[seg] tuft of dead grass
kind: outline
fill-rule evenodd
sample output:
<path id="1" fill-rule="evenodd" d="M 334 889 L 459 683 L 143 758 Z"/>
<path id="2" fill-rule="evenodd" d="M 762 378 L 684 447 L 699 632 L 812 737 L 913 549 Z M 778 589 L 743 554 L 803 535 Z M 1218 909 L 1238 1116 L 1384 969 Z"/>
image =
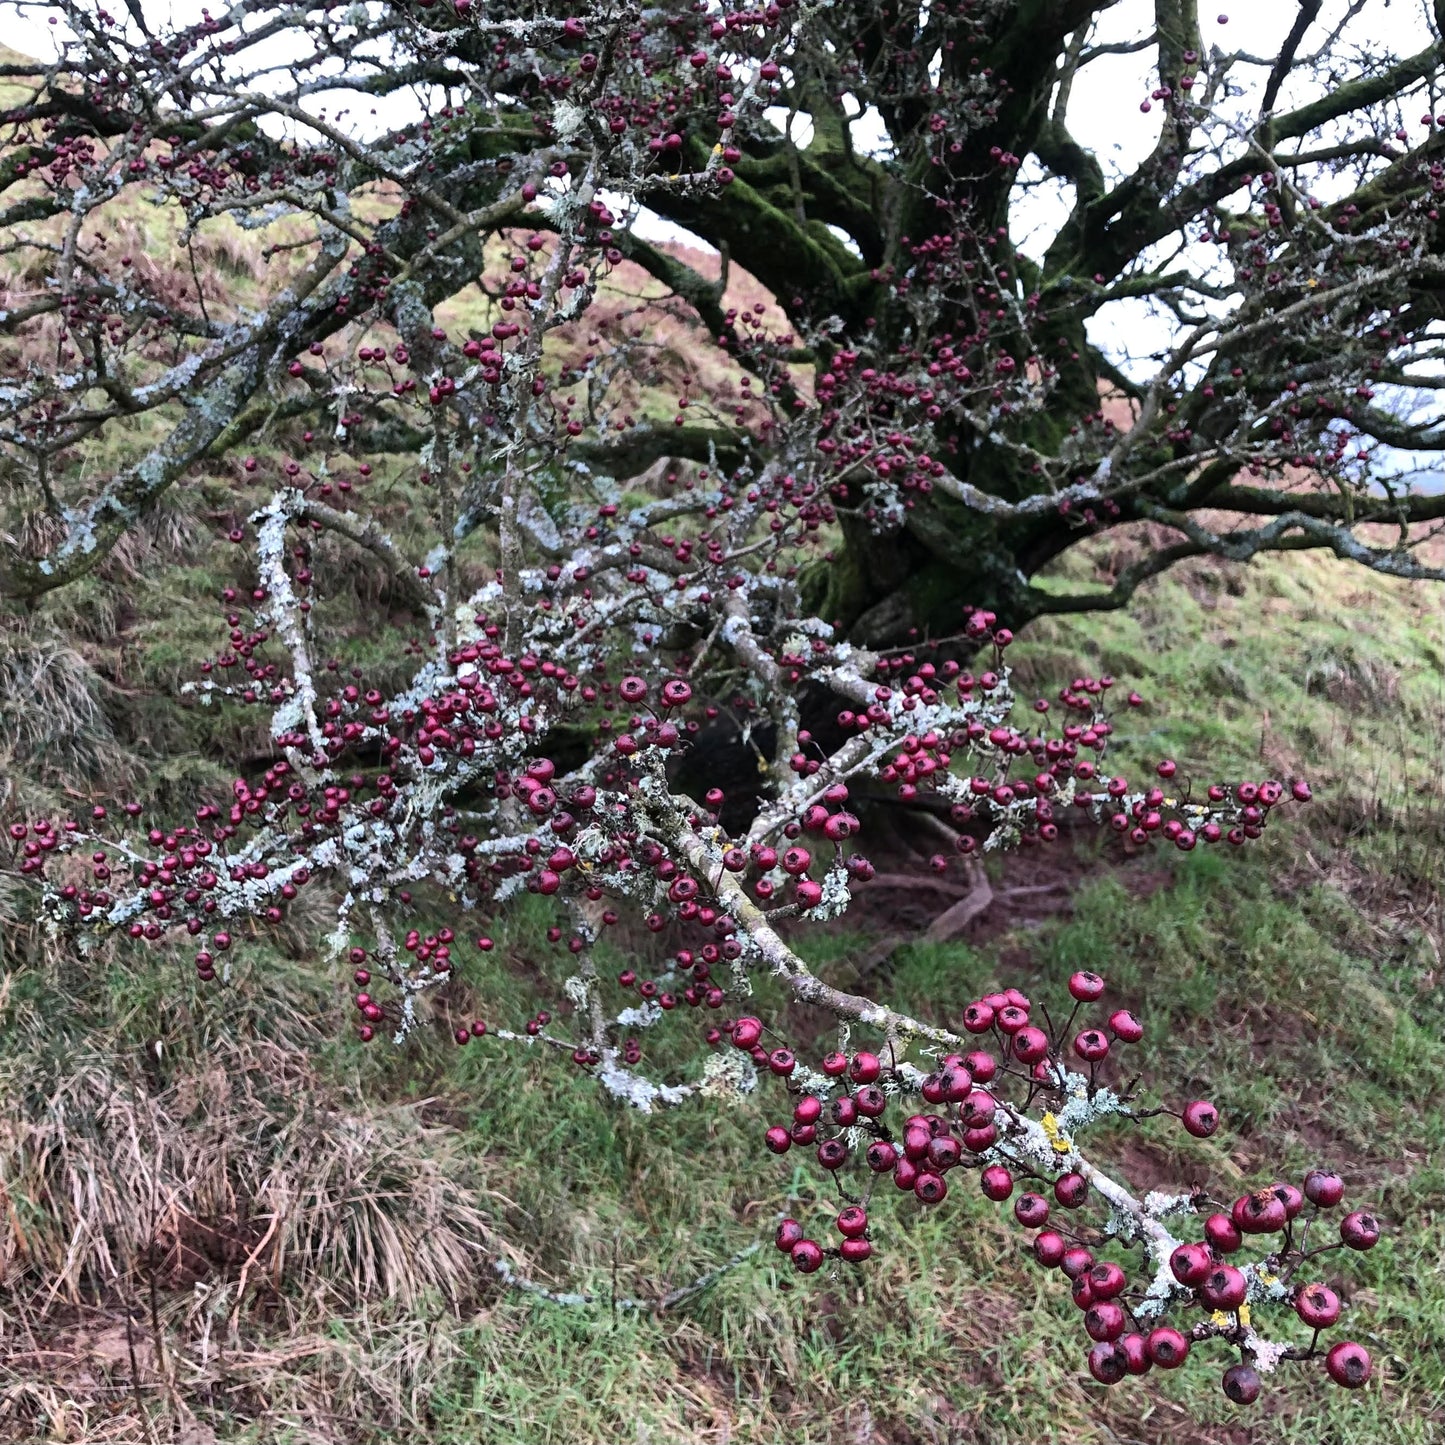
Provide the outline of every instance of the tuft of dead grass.
<path id="1" fill-rule="evenodd" d="M 7 795 L 25 791 L 26 785 L 116 776 L 123 758 L 101 700 L 102 682 L 81 653 L 44 623 L 15 620 L 0 628 L 0 775 L 5 779 Z"/>
<path id="2" fill-rule="evenodd" d="M 41 1053 L 0 1061 L 0 1096 L 9 1101 L 0 1121 L 0 1284 L 50 1304 L 95 1299 L 133 1279 L 156 1277 L 167 1289 L 190 1288 L 206 1280 L 235 1282 L 237 1310 L 245 1292 L 287 1289 L 340 1309 L 383 1298 L 408 1308 L 431 1294 L 453 1300 L 469 1289 L 479 1256 L 497 1248 L 481 1194 L 447 1143 L 445 1131 L 429 1128 L 413 1105 L 351 1110 L 319 1084 L 303 1052 L 273 1041 L 227 1042 L 167 1079 L 164 1051 L 131 1069 L 98 1051 L 58 1060 Z"/>

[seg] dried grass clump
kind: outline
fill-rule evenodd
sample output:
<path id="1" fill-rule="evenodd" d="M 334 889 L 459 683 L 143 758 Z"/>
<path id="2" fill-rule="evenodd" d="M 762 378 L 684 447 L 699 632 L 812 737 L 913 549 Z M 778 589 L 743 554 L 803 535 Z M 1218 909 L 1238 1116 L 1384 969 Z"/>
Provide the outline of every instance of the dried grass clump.
<path id="1" fill-rule="evenodd" d="M 0 764 L 0 774 L 46 783 L 85 781 L 102 777 L 113 780 L 122 769 L 124 758 L 100 699 L 102 682 L 83 656 L 58 635 L 19 621 L 0 628 Z"/>
<path id="2" fill-rule="evenodd" d="M 260 274 L 262 266 L 260 254 L 263 244 L 226 217 L 217 220 L 196 235 L 192 247 L 198 266 L 232 278 L 255 280 Z"/>
<path id="3" fill-rule="evenodd" d="M 0 1062 L 0 1440 L 208 1441 L 249 1421 L 260 1439 L 367 1440 L 424 1423 L 430 1400 L 462 1357 L 467 1321 L 492 1276 L 484 1261 L 499 1251 L 486 1205 L 511 1203 L 482 1189 L 461 1157 L 454 1132 L 425 1124 L 420 1103 L 357 1107 L 322 1084 L 309 1064 L 305 1039 L 218 1039 L 194 1056 L 172 1061 L 157 1044 L 129 1059 L 98 1041 L 70 1048 L 32 1000 L 18 1001 L 15 969 L 0 978 L 0 1031 L 13 1047 Z"/>
<path id="4" fill-rule="evenodd" d="M 36 1330 L 0 1321 L 0 1442 L 61 1441 L 126 1445 L 215 1445 L 222 1440 L 343 1445 L 394 1440 L 396 1432 L 426 1432 L 434 1396 L 453 1381 L 465 1358 L 467 1327 L 446 1311 L 406 1315 L 376 1307 L 265 1337 L 235 1328 L 231 1286 L 221 1285 L 165 1305 L 153 1317 L 143 1295 L 129 1308 L 86 1308 Z"/>
<path id="5" fill-rule="evenodd" d="M 1309 648 L 1305 651 L 1303 682 L 1307 693 L 1323 696 L 1336 705 L 1353 711 L 1388 712 L 1399 703 L 1401 679 L 1399 671 L 1370 656 L 1363 650 L 1347 645 Z"/>
<path id="6" fill-rule="evenodd" d="M 169 490 L 157 497 L 142 515 L 137 524 L 125 533 L 113 547 L 104 564 L 104 572 L 111 577 L 122 576 L 131 581 L 140 580 L 149 568 L 159 563 L 171 563 L 187 559 L 194 554 L 201 539 L 201 529 L 191 509 L 192 498 L 184 492 Z"/>
<path id="7" fill-rule="evenodd" d="M 444 1131 L 427 1127 L 406 1104 L 352 1111 L 322 1090 L 302 1053 L 274 1042 L 227 1042 L 161 1084 L 165 1056 L 126 1068 L 117 1060 L 90 1053 L 59 1060 L 40 1053 L 0 1062 L 0 1286 L 50 1305 L 60 1300 L 76 1304 L 152 1276 L 166 1289 L 189 1289 L 204 1281 L 236 1281 L 238 1309 L 242 1291 L 301 1294 L 335 1309 L 383 1298 L 408 1308 L 426 1295 L 454 1299 L 470 1290 L 478 1257 L 495 1245 L 486 1213 Z"/>

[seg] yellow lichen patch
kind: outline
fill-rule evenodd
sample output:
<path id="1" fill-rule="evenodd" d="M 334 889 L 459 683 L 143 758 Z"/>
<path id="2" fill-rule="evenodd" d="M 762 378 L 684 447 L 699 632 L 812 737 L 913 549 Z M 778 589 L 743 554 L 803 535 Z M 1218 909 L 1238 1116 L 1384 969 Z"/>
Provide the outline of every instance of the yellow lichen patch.
<path id="1" fill-rule="evenodd" d="M 1045 1112 L 1040 1121 L 1041 1125 L 1054 1151 L 1059 1154 L 1064 1155 L 1069 1154 L 1073 1148 L 1072 1142 L 1060 1129 L 1055 1115 L 1051 1112 Z"/>
<path id="2" fill-rule="evenodd" d="M 1240 1324 L 1246 1328 L 1250 1327 L 1251 1323 L 1251 1313 L 1249 1304 L 1245 1304 L 1240 1306 L 1237 1312 Z"/>

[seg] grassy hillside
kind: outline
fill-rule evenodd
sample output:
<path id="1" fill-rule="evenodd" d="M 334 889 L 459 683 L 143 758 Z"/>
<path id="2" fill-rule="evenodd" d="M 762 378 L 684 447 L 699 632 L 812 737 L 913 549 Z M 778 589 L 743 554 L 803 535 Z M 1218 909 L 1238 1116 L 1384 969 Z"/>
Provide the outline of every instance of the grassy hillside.
<path id="1" fill-rule="evenodd" d="M 1445 614 L 1441 596 L 1306 554 L 1249 566 L 1195 563 L 1144 586 L 1127 615 L 1040 622 L 1013 650 L 1023 688 L 1050 692 L 1082 666 L 1113 674 L 1151 699 L 1121 740 L 1124 767 L 1169 752 L 1195 777 L 1305 773 L 1317 794 L 1247 853 L 1125 856 L 1115 842 L 1078 837 L 1050 860 L 999 861 L 999 900 L 962 945 L 906 948 L 871 985 L 924 1017 L 942 1017 L 995 983 L 1049 997 L 1076 967 L 1096 968 L 1148 1024 L 1139 1067 L 1173 1101 L 1205 1091 L 1223 1107 L 1227 1127 L 1205 1144 L 1164 1127 L 1101 1138 L 1101 1149 L 1142 1185 L 1199 1180 L 1228 1189 L 1330 1164 L 1391 1226 L 1371 1255 L 1329 1258 L 1328 1280 L 1348 1302 L 1347 1331 L 1375 1351 L 1377 1379 L 1351 1396 L 1302 1375 L 1240 1412 L 1216 1388 L 1223 1357 L 1201 1350 L 1184 1370 L 1104 1392 L 1082 1373 L 1083 1336 L 1065 1291 L 1020 1257 L 1021 1234 L 969 1187 L 931 1215 L 888 1198 L 877 1211 L 878 1258 L 860 1272 L 799 1278 L 766 1246 L 670 1311 L 614 1307 L 617 1299 L 658 1300 L 769 1236 L 776 1215 L 826 1209 L 820 1181 L 759 1147 L 777 1096 L 731 1108 L 692 1106 L 649 1120 L 612 1108 L 565 1067 L 448 1042 L 456 1018 L 518 1019 L 555 1002 L 567 959 L 545 944 L 542 910 L 522 907 L 406 1048 L 360 1047 L 349 1037 L 346 980 L 316 962 L 316 918 L 293 916 L 280 936 L 247 943 L 228 989 L 198 987 L 184 954 L 166 962 L 118 946 L 82 963 L 32 924 L 26 893 L 0 875 L 0 1440 L 151 1442 L 683 1442 L 890 1445 L 1038 1442 L 1420 1442 L 1445 1437 L 1445 1009 L 1441 956 L 1445 860 Z M 96 796 L 137 795 L 176 815 L 263 745 L 254 714 L 184 705 L 178 687 L 223 638 L 217 592 L 247 578 L 225 536 L 259 496 L 231 457 L 170 496 L 102 569 L 30 612 L 0 616 L 0 803 L 18 813 L 65 809 Z M 313 567 L 339 652 L 377 677 L 407 660 L 383 657 L 384 578 L 323 538 Z M 669 416 L 680 394 L 720 397 L 736 382 L 678 318 L 648 332 L 631 403 L 641 415 Z M 432 502 L 401 457 L 377 469 L 366 504 L 404 543 L 421 539 Z M 203 259 L 212 305 L 246 304 L 260 289 L 259 239 L 216 233 Z M 819 969 L 847 982 L 888 908 L 886 896 L 813 945 Z M 114 235 L 161 288 L 193 285 L 160 218 Z M 1088 543 L 1069 559 L 1056 585 L 1107 582 L 1139 540 L 1123 535 Z M 591 320 L 625 334 L 652 282 L 623 267 Z M 311 461 L 298 423 L 257 445 L 261 482 L 286 456 Z M 542 1286 L 594 1297 L 569 1306 L 503 1283 L 497 1263 Z M 1015 912 L 1004 891 L 1023 868 L 1050 899 Z M 147 440 L 139 429 L 85 461 L 99 475 Z M 491 320 L 476 294 L 443 317 L 458 332 Z M 767 307 L 768 297 L 734 270 L 729 304 Z M 37 278 L 0 272 L 6 307 Z"/>
<path id="2" fill-rule="evenodd" d="M 1440 988 L 1442 655 L 1440 599 L 1321 559 L 1297 558 L 1240 569 L 1201 565 L 1153 583 L 1130 616 L 1048 623 L 1020 645 L 1019 673 L 1041 687 L 1087 656 L 1156 699 L 1124 746 L 1245 772 L 1306 770 L 1320 799 L 1247 854 L 1123 859 L 1108 845 L 1065 911 L 1035 925 L 988 917 L 978 944 L 905 950 L 880 988 L 926 1016 L 938 1016 L 996 982 L 1046 994 L 1078 966 L 1098 968 L 1150 1024 L 1140 1064 L 1171 1098 L 1207 1090 L 1225 1110 L 1227 1130 L 1204 1145 L 1161 1127 L 1104 1144 L 1143 1184 L 1190 1178 L 1231 1184 L 1331 1163 L 1390 1220 L 1390 1235 L 1371 1256 L 1333 1259 L 1351 1333 L 1377 1352 L 1377 1384 L 1355 1396 L 1302 1380 L 1241 1413 L 1217 1391 L 1218 1361 L 1106 1393 L 1081 1376 L 1081 1335 L 1064 1291 L 1020 1259 L 1020 1236 L 972 1189 L 925 1218 L 910 1204 L 882 1206 L 879 1259 L 855 1275 L 798 1280 L 765 1248 L 671 1313 L 611 1309 L 613 1294 L 655 1300 L 766 1235 L 776 1214 L 825 1208 L 817 1177 L 774 1160 L 757 1146 L 767 1106 L 683 1109 L 652 1121 L 616 1112 L 562 1068 L 449 1047 L 442 1026 L 401 1050 L 359 1048 L 345 1036 L 343 981 L 314 965 L 300 927 L 287 947 L 246 949 L 240 978 L 225 992 L 197 989 L 184 971 L 118 952 L 84 968 L 26 930 L 14 897 L 0 992 L 0 1183 L 7 1222 L 0 1327 L 0 1439 L 757 1441 L 1421 1441 L 1445 1432 L 1444 1000 Z M 211 768 L 151 690 L 187 643 L 161 624 L 176 595 L 114 577 L 136 619 L 118 643 L 131 688 L 106 680 L 99 696 L 117 758 L 137 756 L 134 716 L 160 718 L 172 776 Z M 440 1010 L 516 1017 L 552 1001 L 562 967 L 525 911 Z M 590 1292 L 600 1302 L 568 1307 L 501 1285 L 495 1259 L 552 1288 Z M 818 961 L 845 978 L 860 936 L 823 940 Z M 1122 560 L 1099 548 L 1072 563 L 1073 580 Z"/>

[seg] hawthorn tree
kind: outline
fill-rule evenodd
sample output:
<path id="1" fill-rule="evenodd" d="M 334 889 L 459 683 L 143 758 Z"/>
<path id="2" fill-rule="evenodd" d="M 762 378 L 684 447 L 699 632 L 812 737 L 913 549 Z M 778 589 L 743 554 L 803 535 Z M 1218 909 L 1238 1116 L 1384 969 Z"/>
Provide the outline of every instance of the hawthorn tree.
<path id="1" fill-rule="evenodd" d="M 83 947 L 115 933 L 152 946 L 188 935 L 200 979 L 225 983 L 230 952 L 309 887 L 336 901 L 328 954 L 351 968 L 359 1039 L 423 1023 L 419 999 L 493 945 L 488 924 L 523 890 L 555 901 L 550 940 L 575 960 L 552 1017 L 456 1029 L 458 1045 L 551 1049 L 638 1110 L 768 1087 L 789 1101 L 759 1147 L 808 1150 L 839 1183 L 838 1243 L 824 1246 L 785 1219 L 776 1239 L 802 1273 L 870 1258 L 869 1191 L 883 1180 L 934 1208 L 968 1170 L 1034 1234 L 1033 1254 L 1071 1279 L 1100 1382 L 1181 1364 L 1192 1345 L 1220 1339 L 1236 1356 L 1222 1387 L 1246 1404 L 1283 1359 L 1313 1359 L 1340 1301 L 1298 1271 L 1323 1249 L 1372 1247 L 1380 1226 L 1359 1210 L 1310 1243 L 1344 1186 L 1326 1170 L 1219 1205 L 1200 1189 L 1140 1196 L 1085 1157 L 1079 1135 L 1102 1117 L 1148 1115 L 1117 1058 L 1142 1032 L 1127 1009 L 1093 1018 L 1105 981 L 1076 973 L 1063 1023 L 1015 991 L 982 998 L 948 1027 L 829 985 L 788 942 L 798 929 L 839 915 L 872 875 L 852 797 L 865 784 L 936 801 L 952 825 L 937 870 L 984 848 L 1048 845 L 1067 809 L 1147 845 L 1239 846 L 1310 789 L 1301 779 L 1223 782 L 1194 795 L 1169 759 L 1136 785 L 1107 766 L 1113 679 L 1080 676 L 1020 721 L 1005 660 L 1015 627 L 1046 611 L 1114 606 L 1180 557 L 1319 546 L 1396 576 L 1439 578 L 1414 552 L 1445 504 L 1414 489 L 1409 455 L 1437 445 L 1438 423 L 1411 419 L 1439 361 L 1445 152 L 1436 119 L 1411 120 L 1440 77 L 1439 34 L 1414 56 L 1377 55 L 1307 2 L 1278 55 L 1259 58 L 1207 45 L 1189 0 L 1160 0 L 1133 40 L 1095 39 L 1104 6 L 1076 2 L 662 7 L 252 2 L 180 29 L 65 5 L 57 59 L 3 68 L 27 96 L 5 113 L 6 375 L 0 396 L 8 507 L 29 521 L 0 557 L 0 594 L 29 607 L 97 566 L 170 487 L 225 467 L 259 500 L 230 535 L 254 574 L 220 597 L 227 636 L 192 686 L 200 701 L 267 710 L 272 755 L 182 824 L 148 820 L 140 802 L 9 825 L 20 871 L 41 881 L 49 916 Z M 323 546 L 368 552 L 388 577 L 375 628 L 420 635 L 399 683 L 328 665 Z M 1132 121 L 1158 138 L 1139 167 L 1120 176 L 1071 137 L 1070 97 L 1091 64 L 1147 51 L 1156 71 Z M 675 765 L 705 724 L 733 706 L 770 725 L 757 799 L 737 811 L 713 778 L 687 791 Z M 1098 593 L 1065 597 L 1030 580 L 1081 536 L 1139 519 L 1176 534 Z M 198 241 L 239 224 L 268 238 L 264 305 L 207 297 Z M 812 1066 L 747 1008 L 754 975 L 839 1020 L 838 1049 Z M 652 323 L 665 316 L 699 328 L 719 360 L 658 409 Z M 630 916 L 674 946 L 667 974 L 602 976 L 596 941 Z M 1168 320 L 1168 343 L 1148 374 L 1100 340 L 1095 319 L 1126 305 Z M 381 477 L 414 482 L 429 550 L 412 554 L 371 512 Z M 177 238 L 165 282 L 115 240 L 137 208 L 157 208 Z M 703 1061 L 685 1078 L 649 1070 L 639 1036 L 652 1028 L 698 1032 Z M 673 220 L 723 253 L 716 280 L 635 224 L 647 212 Z M 1062 220 L 1042 255 L 1014 242 L 1020 206 L 1052 187 Z M 588 329 L 625 260 L 666 290 Z M 1370 1378 L 1368 1352 L 1341 1340 L 1323 1357 L 1330 1377 L 1354 1388 Z M 441 318 L 468 287 L 486 296 L 491 329 L 458 335 Z M 732 264 L 776 298 L 745 312 L 726 303 Z M 1219 1123 L 1209 1101 L 1168 1101 L 1201 1138 Z"/>
<path id="2" fill-rule="evenodd" d="M 30 497 L 66 520 L 55 555 L 8 557 L 0 588 L 31 598 L 94 565 L 135 516 L 202 458 L 224 452 L 266 414 L 279 362 L 377 315 L 396 325 L 423 368 L 443 359 L 418 339 L 428 311 L 484 274 L 487 237 L 518 226 L 548 238 L 557 224 L 547 197 L 561 179 L 615 213 L 605 249 L 642 265 L 755 384 L 747 396 L 696 397 L 689 425 L 615 416 L 597 395 L 577 404 L 571 456 L 622 480 L 665 456 L 759 469 L 776 457 L 824 490 L 842 540 L 804 579 L 810 609 L 869 646 L 953 633 L 960 601 L 992 608 L 1012 627 L 1048 611 L 1121 606 L 1143 580 L 1184 557 L 1318 546 L 1399 576 L 1439 577 L 1410 553 L 1445 501 L 1410 488 L 1409 468 L 1371 463 L 1441 447 L 1436 409 L 1441 299 L 1440 9 L 1416 54 L 1383 51 L 1365 5 L 1338 16 L 1307 0 L 1277 55 L 1230 51 L 1227 28 L 1183 0 L 1108 6 L 1088 0 L 961 0 L 933 6 L 837 3 L 732 10 L 682 5 L 592 14 L 412 4 L 307 10 L 251 4 L 165 38 L 87 11 L 65 12 L 74 38 L 59 66 L 6 68 L 34 92 L 12 117 L 6 228 L 67 215 L 74 244 L 55 239 L 50 293 L 8 314 L 11 332 L 63 311 L 73 331 L 74 382 L 33 378 L 7 401 L 6 443 Z M 320 229 L 308 267 L 242 335 L 224 319 L 130 293 L 82 237 L 118 197 L 138 190 L 179 209 L 191 238 L 222 213 L 311 215 Z M 1153 139 L 1139 165 L 1123 170 L 1073 139 L 1071 98 L 1091 71 L 1126 52 L 1152 56 L 1153 89 L 1121 97 L 1117 128 Z M 164 408 L 184 393 L 206 403 L 137 469 L 71 496 L 64 460 L 111 417 Z M 1030 581 L 1082 535 L 1143 518 L 1174 534 L 1099 592 L 1061 596 Z M 723 288 L 629 225 L 637 205 L 684 226 L 764 283 L 786 315 L 769 336 L 723 304 Z M 1041 254 L 1015 243 L 1021 204 L 1049 193 L 1060 223 Z M 1114 315 L 1148 310 L 1158 364 L 1121 356 Z M 336 388 L 304 372 L 280 403 L 285 414 L 330 415 Z M 119 363 L 163 331 L 178 364 L 136 386 Z M 364 104 L 403 95 L 425 115 L 379 136 Z M 503 436 L 465 396 L 448 404 L 478 441 Z M 389 190 L 411 202 L 404 213 L 364 214 L 350 200 Z M 1105 389 L 1128 399 L 1131 426 L 1100 403 Z M 372 445 L 415 446 L 393 419 Z M 1128 39 L 1095 40 L 1121 17 L 1139 22 Z M 591 391 L 610 365 L 600 354 L 586 368 Z M 592 272 L 564 291 L 583 305 Z"/>

